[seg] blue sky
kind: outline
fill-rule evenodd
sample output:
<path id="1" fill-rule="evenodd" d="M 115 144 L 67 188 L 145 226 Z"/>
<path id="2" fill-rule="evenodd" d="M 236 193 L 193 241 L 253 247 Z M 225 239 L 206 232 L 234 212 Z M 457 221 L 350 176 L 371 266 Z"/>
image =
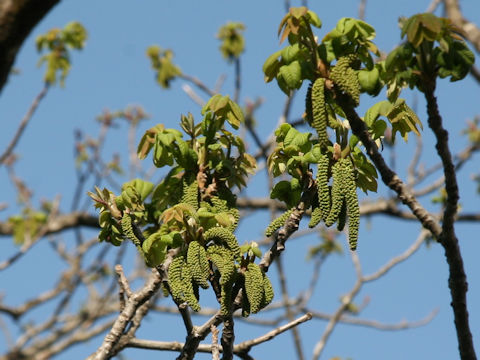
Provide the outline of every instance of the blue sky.
<path id="1" fill-rule="evenodd" d="M 20 51 L 15 66 L 21 73 L 11 76 L 0 97 L 2 128 L 0 135 L 0 152 L 5 147 L 34 97 L 42 88 L 43 69 L 36 68 L 38 57 L 34 45 L 34 37 L 53 27 L 62 27 L 71 20 L 79 21 L 88 29 L 89 37 L 84 51 L 72 53 L 72 70 L 66 81 L 65 90 L 54 86 L 43 101 L 16 149 L 20 157 L 15 170 L 34 191 L 34 204 L 62 193 L 61 211 L 69 211 L 76 171 L 72 162 L 74 130 L 78 128 L 94 136 L 99 132 L 95 117 L 105 109 L 118 110 L 132 104 L 142 105 L 152 118 L 144 124 L 141 131 L 160 122 L 175 128 L 181 115 L 190 112 L 198 117 L 200 108 L 181 91 L 182 81 L 175 81 L 170 90 L 163 90 L 156 83 L 144 50 L 153 43 L 174 50 L 176 62 L 185 73 L 196 76 L 212 88 L 221 74 L 228 75 L 221 93 L 233 93 L 233 67 L 222 59 L 215 36 L 220 26 L 230 20 L 245 23 L 246 52 L 242 59 L 243 76 L 241 102 L 261 96 L 266 101 L 256 114 L 259 134 L 266 138 L 274 127 L 283 107 L 284 96 L 275 84 L 264 84 L 261 67 L 267 56 L 279 49 L 276 31 L 284 12 L 283 1 L 147 1 L 135 2 L 122 0 L 82 1 L 64 0 L 37 26 Z M 324 360 L 333 357 L 360 359 L 457 359 L 457 345 L 447 283 L 447 267 L 440 245 L 430 244 L 376 283 L 365 285 L 356 302 L 368 296 L 371 301 L 360 316 L 388 323 L 396 323 L 404 319 L 413 321 L 422 318 L 436 307 L 440 312 L 428 326 L 402 332 L 386 332 L 339 324 L 324 351 Z M 381 216 L 363 220 L 359 242 L 359 253 L 365 273 L 371 273 L 393 256 L 403 251 L 415 240 L 419 230 L 418 223 L 403 223 Z M 50 260 L 52 255 L 47 245 L 39 244 L 23 261 L 0 275 L 0 292 L 4 292 L 6 303 L 14 304 L 32 296 L 53 282 L 62 265 Z M 452 152 L 456 153 L 468 144 L 460 134 L 467 121 L 477 115 L 478 84 L 467 78 L 459 83 L 440 82 L 437 93 L 441 111 L 450 134 Z M 425 11 L 430 1 L 388 1 L 372 0 L 367 3 L 366 20 L 377 29 L 377 46 L 388 52 L 399 42 L 398 17 Z M 349 255 L 329 257 L 323 269 L 310 307 L 325 312 L 334 311 L 339 303 L 339 297 L 350 289 L 355 279 Z M 478 241 L 479 224 L 458 224 L 457 229 L 469 282 L 470 321 L 473 334 L 480 334 L 480 309 L 474 305 L 480 303 L 480 273 L 476 256 L 480 248 Z M 283 264 L 291 278 L 289 288 L 293 296 L 306 287 L 313 263 L 305 261 L 305 252 L 319 241 L 313 236 L 288 242 Z M 333 27 L 340 17 L 357 17 L 359 0 L 340 0 L 328 3 L 310 0 L 309 5 L 322 18 L 323 28 L 316 33 L 321 37 Z M 139 331 L 138 338 L 184 341 L 183 325 L 179 317 L 154 315 Z M 478 171 L 478 156 L 459 175 L 462 208 L 467 212 L 478 211 L 478 196 L 470 176 Z M 290 334 L 283 335 L 253 350 L 252 354 L 260 359 L 270 358 L 273 354 L 283 359 L 293 358 L 293 344 Z M 259 238 L 268 221 L 267 213 L 246 220 L 238 233 L 240 242 Z M 18 211 L 13 190 L 3 166 L 0 170 L 1 201 L 11 205 L 0 213 L 2 221 Z M 323 332 L 326 323 L 315 320 L 300 326 L 307 358 Z M 408 144 L 398 142 L 396 168 L 403 179 L 415 142 L 412 136 Z M 122 126 L 111 134 L 104 153 L 119 152 L 125 156 L 126 127 Z M 421 163 L 428 167 L 438 162 L 428 128 L 423 133 L 425 148 Z M 98 346 L 100 339 L 74 348 L 58 359 L 84 358 Z M 242 324 L 237 333 L 237 341 L 243 341 L 262 334 L 270 329 Z M 471 0 L 461 2 L 471 21 L 480 22 L 480 4 Z M 124 353 L 131 358 L 140 356 L 144 359 L 172 358 L 172 354 L 129 350 Z M 255 196 L 265 196 L 265 175 L 259 173 L 248 193 Z M 0 241 L 0 261 L 16 250 L 9 240 L 3 237 Z M 303 88 L 295 100 L 291 114 L 294 119 L 303 113 Z M 418 114 L 426 126 L 424 100 L 418 95 Z M 359 110 L 360 115 L 374 102 L 366 96 Z M 436 209 L 428 196 L 421 201 L 428 209 Z M 276 268 L 272 267 L 269 273 L 277 290 Z M 379 192 L 371 197 L 390 195 L 381 184 Z M 410 103 L 416 95 L 406 90 L 404 96 Z M 0 337 L 0 350 L 6 344 Z M 67 244 L 73 236 L 65 234 Z M 42 317 L 39 310 L 32 317 Z M 427 180 L 437 179 L 438 173 Z"/>

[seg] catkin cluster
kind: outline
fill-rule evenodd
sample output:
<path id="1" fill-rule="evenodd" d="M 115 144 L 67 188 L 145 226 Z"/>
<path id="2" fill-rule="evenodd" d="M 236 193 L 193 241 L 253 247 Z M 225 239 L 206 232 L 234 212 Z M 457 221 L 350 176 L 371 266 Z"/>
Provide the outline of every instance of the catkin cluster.
<path id="1" fill-rule="evenodd" d="M 195 311 L 200 311 L 200 306 L 198 302 L 198 285 L 194 282 L 192 271 L 187 259 L 182 255 L 179 256 L 175 257 L 169 267 L 168 274 L 168 280 L 172 297 L 176 303 L 181 303 L 185 302 Z"/>
<path id="2" fill-rule="evenodd" d="M 245 318 L 251 313 L 256 313 L 266 306 L 272 301 L 274 294 L 272 286 L 269 279 L 262 271 L 258 265 L 254 263 L 249 263 L 244 274 L 244 286 L 243 288 L 244 294 L 242 302 L 242 314 Z"/>
<path id="3" fill-rule="evenodd" d="M 222 315 L 227 315 L 231 313 L 232 295 L 233 286 L 237 272 L 235 264 L 234 255 L 230 249 L 220 245 L 212 245 L 208 247 L 207 252 L 209 258 L 212 263 L 220 273 L 221 299 L 220 303 Z"/>
<path id="4" fill-rule="evenodd" d="M 310 220 L 309 227 L 313 228 L 323 220 L 326 226 L 331 226 L 336 222 L 338 231 L 343 231 L 348 217 L 349 231 L 348 237 L 350 249 L 355 251 L 357 243 L 360 216 L 358 200 L 356 189 L 356 174 L 352 161 L 348 158 L 340 159 L 330 166 L 331 161 L 328 154 L 323 154 L 318 164 L 317 180 L 318 203 L 314 203 Z M 333 179 L 333 183 L 331 187 L 328 184 L 330 176 L 330 172 Z"/>
<path id="5" fill-rule="evenodd" d="M 332 69 L 330 75 L 331 78 L 335 83 L 341 91 L 350 96 L 353 101 L 354 101 L 355 105 L 359 105 L 360 90 L 360 86 L 358 78 L 356 71 L 352 68 L 352 64 L 357 60 L 357 55 L 353 54 L 350 54 L 339 58 L 336 64 Z"/>
<path id="6" fill-rule="evenodd" d="M 192 206 L 195 210 L 198 210 L 198 203 L 199 205 L 198 197 L 199 193 L 198 192 L 198 182 L 194 181 L 190 184 L 184 181 L 183 184 L 183 193 L 181 198 L 180 203 L 185 203 Z"/>
<path id="7" fill-rule="evenodd" d="M 343 229 L 348 214 L 349 234 L 349 244 L 351 250 L 355 250 L 357 245 L 358 234 L 360 214 L 356 189 L 355 171 L 349 158 L 341 159 L 334 164 L 332 168 L 333 185 L 331 191 L 331 208 L 329 213 L 325 220 L 325 225 L 330 226 L 337 222 L 339 230 Z"/>

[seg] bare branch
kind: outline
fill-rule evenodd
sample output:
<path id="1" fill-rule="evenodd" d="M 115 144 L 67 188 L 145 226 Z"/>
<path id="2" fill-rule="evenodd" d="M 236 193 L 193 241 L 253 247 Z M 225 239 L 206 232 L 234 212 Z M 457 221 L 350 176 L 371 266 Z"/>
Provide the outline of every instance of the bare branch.
<path id="1" fill-rule="evenodd" d="M 213 90 L 209 89 L 202 81 L 195 77 L 187 74 L 182 74 L 178 76 L 178 77 L 184 80 L 193 84 L 201 90 L 210 97 L 216 94 Z"/>
<path id="2" fill-rule="evenodd" d="M 25 129 L 39 105 L 41 101 L 47 93 L 48 89 L 48 85 L 45 85 L 35 98 L 27 112 L 21 121 L 19 126 L 14 136 L 4 152 L 0 157 L 0 167 L 10 155 L 20 139 Z"/>
<path id="3" fill-rule="evenodd" d="M 128 324 L 134 317 L 138 309 L 150 299 L 151 299 L 161 285 L 162 279 L 160 275 L 156 269 L 153 269 L 147 284 L 142 289 L 135 293 L 127 300 L 125 308 L 123 310 L 115 321 L 110 331 L 106 336 L 100 348 L 88 358 L 94 360 L 101 360 L 110 358 L 116 354 L 113 349 L 120 340 Z"/>
<path id="4" fill-rule="evenodd" d="M 477 52 L 480 52 L 480 28 L 473 23 L 464 18 L 462 13 L 460 9 L 459 0 L 443 0 L 447 16 L 451 19 L 453 24 L 458 27 L 461 31 L 463 36 L 474 46 Z"/>
<path id="5" fill-rule="evenodd" d="M 387 331 L 394 331 L 405 330 L 413 328 L 420 327 L 426 325 L 432 321 L 434 317 L 438 314 L 439 309 L 435 309 L 429 314 L 424 318 L 417 321 L 410 321 L 403 320 L 395 324 L 387 324 L 383 323 L 373 320 L 365 319 L 361 319 L 356 317 L 344 316 L 346 315 L 341 316 L 338 322 L 341 323 L 366 327 L 373 328 L 378 330 Z M 331 320 L 333 315 L 328 314 L 309 310 L 314 318 L 325 320 Z M 307 311 L 307 309 L 303 310 Z"/>

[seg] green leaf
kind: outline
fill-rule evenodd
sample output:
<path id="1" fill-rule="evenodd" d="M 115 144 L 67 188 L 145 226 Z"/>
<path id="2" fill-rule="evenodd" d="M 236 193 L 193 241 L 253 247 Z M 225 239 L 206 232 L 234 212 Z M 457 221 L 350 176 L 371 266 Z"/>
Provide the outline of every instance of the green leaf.
<path id="1" fill-rule="evenodd" d="M 300 53 L 300 48 L 299 44 L 293 44 L 295 45 L 290 45 L 286 47 L 281 51 L 281 55 L 282 59 L 285 64 L 289 64 L 295 60 L 299 60 L 297 58 Z"/>
<path id="2" fill-rule="evenodd" d="M 299 202 L 301 195 L 301 190 L 302 190 L 300 182 L 297 178 L 292 178 L 291 181 L 281 181 L 274 185 L 271 192 L 270 197 L 272 199 L 277 199 L 286 203 L 287 207 L 291 207 L 295 205 Z"/>
<path id="3" fill-rule="evenodd" d="M 167 246 L 172 244 L 173 240 L 170 235 L 162 235 L 159 233 L 154 233 L 145 240 L 142 245 L 142 249 L 145 255 L 146 262 L 148 266 L 153 267 L 160 265 L 165 259 L 167 250 Z"/>
<path id="4" fill-rule="evenodd" d="M 266 81 L 264 82 L 269 82 L 273 80 L 277 75 L 279 69 L 281 65 L 280 61 L 277 59 L 280 57 L 282 50 L 280 50 L 269 56 L 263 65 L 262 69 L 265 75 L 264 80 Z"/>
<path id="5" fill-rule="evenodd" d="M 379 90 L 381 89 L 380 78 L 380 73 L 377 67 L 374 67 L 371 71 L 365 70 L 361 70 L 357 72 L 358 76 L 359 82 L 361 89 L 369 94 L 374 95 L 378 94 Z"/>
<path id="6" fill-rule="evenodd" d="M 277 76 L 277 80 L 279 85 L 287 95 L 292 90 L 300 88 L 302 84 L 302 75 L 300 62 L 296 60 L 289 64 L 281 66 L 278 72 Z"/>
<path id="7" fill-rule="evenodd" d="M 320 19 L 316 13 L 310 10 L 308 10 L 306 16 L 307 19 L 310 24 L 318 28 L 321 28 L 322 24 L 321 20 Z"/>
<path id="8" fill-rule="evenodd" d="M 381 116 L 387 116 L 387 115 L 391 110 L 393 108 L 393 104 L 392 104 L 388 101 L 384 100 L 379 102 L 368 109 L 364 116 L 364 121 L 368 127 L 371 127 L 376 120 Z"/>

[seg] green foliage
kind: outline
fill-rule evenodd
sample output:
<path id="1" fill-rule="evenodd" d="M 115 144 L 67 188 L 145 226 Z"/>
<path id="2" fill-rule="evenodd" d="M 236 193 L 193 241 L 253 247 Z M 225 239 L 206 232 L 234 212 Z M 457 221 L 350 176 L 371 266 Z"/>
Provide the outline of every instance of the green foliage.
<path id="1" fill-rule="evenodd" d="M 372 131 L 374 139 L 379 138 L 384 135 L 385 130 L 384 126 L 375 126 L 378 119 L 382 116 L 388 119 L 392 126 L 392 141 L 395 141 L 395 136 L 398 131 L 403 139 L 407 141 L 409 132 L 414 132 L 418 137 L 420 134 L 417 125 L 423 130 L 423 126 L 420 120 L 413 110 L 406 104 L 404 99 L 398 99 L 393 103 L 386 101 L 382 101 L 369 108 L 365 114 L 364 120 L 367 125 Z"/>
<path id="2" fill-rule="evenodd" d="M 281 181 L 274 185 L 271 191 L 270 196 L 271 199 L 277 199 L 286 203 L 287 207 L 292 207 L 296 205 L 299 201 L 301 196 L 302 190 L 303 190 L 300 182 L 297 178 L 293 178 L 289 181 L 284 181 L 286 180 Z"/>
<path id="3" fill-rule="evenodd" d="M 312 142 L 310 141 L 311 133 L 301 133 L 289 124 L 283 124 L 275 131 L 277 146 L 270 155 L 267 162 L 269 170 L 273 172 L 274 176 L 278 176 L 286 172 L 292 176 L 300 179 L 308 168 L 308 159 L 304 156 L 312 147 Z"/>
<path id="4" fill-rule="evenodd" d="M 22 245 L 26 240 L 30 241 L 34 240 L 36 236 L 41 228 L 47 221 L 48 214 L 42 211 L 36 211 L 30 208 L 25 208 L 22 212 L 22 214 L 9 217 L 8 222 L 13 228 L 13 237 L 15 245 Z"/>
<path id="5" fill-rule="evenodd" d="M 373 59 L 370 53 L 379 56 L 379 50 L 371 40 L 375 39 L 376 33 L 373 27 L 367 23 L 361 20 L 352 18 L 341 18 L 337 23 L 335 28 L 326 35 L 322 41 L 322 43 L 319 47 L 319 51 L 322 58 L 327 64 L 335 59 L 339 59 L 350 54 L 355 54 L 365 64 L 370 71 L 373 67 Z"/>
<path id="6" fill-rule="evenodd" d="M 163 88 L 169 88 L 171 81 L 182 74 L 181 69 L 173 63 L 173 51 L 169 49 L 163 50 L 157 45 L 153 45 L 149 47 L 148 46 L 146 54 L 150 59 L 151 63 L 151 67 L 156 71 L 156 79 L 159 85 Z"/>
<path id="7" fill-rule="evenodd" d="M 457 81 L 463 79 L 468 73 L 474 62 L 474 55 L 468 48 L 448 19 L 441 18 L 429 13 L 415 15 L 407 19 L 402 19 L 401 24 L 402 29 L 401 34 L 407 41 L 392 51 L 387 57 L 383 64 L 382 79 L 388 84 L 388 96 L 390 101 L 394 102 L 400 94 L 402 88 L 406 86 L 424 91 L 424 85 L 427 78 L 432 79 L 438 76 L 442 78 L 450 77 L 450 81 Z"/>
<path id="8" fill-rule="evenodd" d="M 70 49 L 82 50 L 88 35 L 83 25 L 78 22 L 70 22 L 62 29 L 55 28 L 50 30 L 45 34 L 37 36 L 36 41 L 37 52 L 41 52 L 47 50 L 47 54 L 42 55 L 38 63 L 39 66 L 45 63 L 47 68 L 44 77 L 44 81 L 49 85 L 54 85 L 57 81 L 57 73 L 60 72 L 60 85 L 63 87 L 66 78 L 71 68 L 70 55 Z"/>
<path id="9" fill-rule="evenodd" d="M 220 94 L 216 94 L 205 105 L 202 110 L 202 115 L 205 115 L 209 110 L 221 121 L 227 121 L 234 129 L 238 129 L 239 125 L 244 122 L 244 118 L 243 113 L 240 107 L 233 101 L 228 96 L 223 96 Z"/>
<path id="10" fill-rule="evenodd" d="M 220 50 L 224 58 L 230 61 L 240 57 L 240 56 L 244 51 L 245 45 L 245 41 L 242 33 L 245 28 L 244 24 L 236 22 L 229 22 L 220 28 L 217 37 L 221 42 Z"/>

